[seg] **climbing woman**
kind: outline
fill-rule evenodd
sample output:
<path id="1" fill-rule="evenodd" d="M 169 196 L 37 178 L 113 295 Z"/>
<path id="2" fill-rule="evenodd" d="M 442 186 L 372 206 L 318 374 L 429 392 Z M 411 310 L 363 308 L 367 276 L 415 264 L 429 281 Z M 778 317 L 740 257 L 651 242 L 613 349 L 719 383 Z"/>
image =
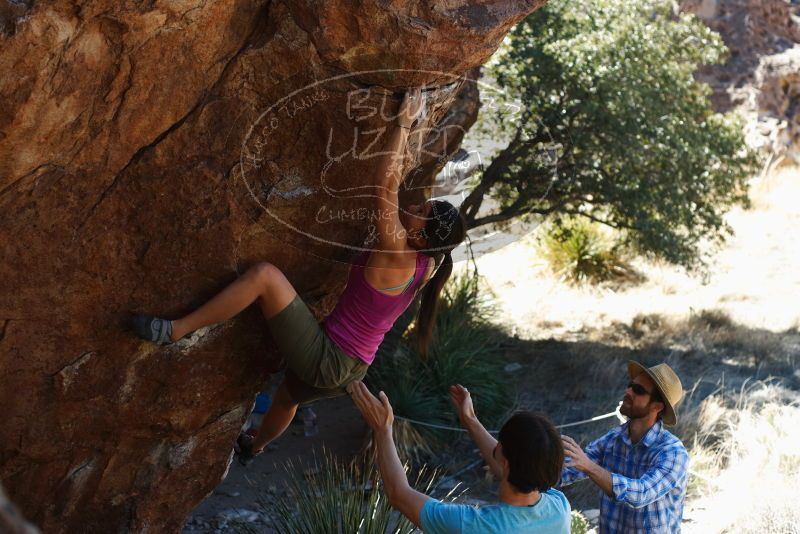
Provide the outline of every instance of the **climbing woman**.
<path id="1" fill-rule="evenodd" d="M 138 314 L 132 321 L 136 334 L 149 341 L 170 343 L 202 327 L 227 320 L 257 300 L 288 368 L 255 439 L 240 434 L 236 448 L 240 462 L 246 465 L 274 439 L 283 433 L 293 419 L 299 404 L 344 394 L 347 385 L 364 377 L 386 332 L 412 301 L 417 291 L 424 285 L 421 304 L 416 323 L 416 341 L 423 354 L 431 334 L 439 293 L 452 271 L 451 251 L 465 238 L 465 224 L 457 209 L 447 201 L 431 200 L 399 210 L 398 191 L 403 178 L 401 171 L 410 129 L 424 106 L 421 90 L 415 89 L 405 95 L 399 110 L 396 127 L 389 128 L 387 147 L 378 164 L 375 206 L 381 216 L 375 217 L 377 242 L 371 245 L 372 251 L 359 256 L 353 261 L 346 287 L 333 311 L 320 326 L 281 271 L 270 263 L 257 264 L 208 302 L 187 316 L 172 321 Z"/>

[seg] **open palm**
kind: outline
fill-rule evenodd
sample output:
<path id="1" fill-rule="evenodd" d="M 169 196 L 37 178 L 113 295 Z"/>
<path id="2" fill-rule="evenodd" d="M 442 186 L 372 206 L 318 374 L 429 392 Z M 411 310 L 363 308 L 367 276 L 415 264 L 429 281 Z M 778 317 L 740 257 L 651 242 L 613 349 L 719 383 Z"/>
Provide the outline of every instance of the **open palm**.
<path id="1" fill-rule="evenodd" d="M 449 392 L 452 404 L 462 424 L 469 420 L 477 418 L 476 417 L 473 404 L 469 391 L 463 386 L 459 384 L 449 387 Z"/>

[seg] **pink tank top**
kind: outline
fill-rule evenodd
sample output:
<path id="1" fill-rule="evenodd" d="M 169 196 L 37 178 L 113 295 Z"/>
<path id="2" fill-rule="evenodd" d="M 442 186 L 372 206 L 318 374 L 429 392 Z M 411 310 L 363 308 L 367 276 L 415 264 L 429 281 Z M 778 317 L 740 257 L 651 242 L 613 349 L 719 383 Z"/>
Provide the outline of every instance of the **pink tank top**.
<path id="1" fill-rule="evenodd" d="M 333 311 L 324 321 L 323 328 L 331 340 L 350 356 L 361 360 L 369 365 L 374 360 L 375 354 L 386 333 L 411 302 L 418 287 L 422 284 L 428 264 L 428 256 L 417 252 L 414 280 L 402 293 L 395 295 L 386 294 L 370 286 L 364 277 L 364 270 L 369 254 L 365 253 L 358 256 L 352 266 L 346 287 Z"/>

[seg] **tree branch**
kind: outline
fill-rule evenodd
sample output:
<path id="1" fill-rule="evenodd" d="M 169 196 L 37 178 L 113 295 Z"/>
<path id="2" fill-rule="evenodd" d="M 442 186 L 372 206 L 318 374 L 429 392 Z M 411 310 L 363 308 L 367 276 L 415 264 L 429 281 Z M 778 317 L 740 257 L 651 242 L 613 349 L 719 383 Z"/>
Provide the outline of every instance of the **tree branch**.
<path id="1" fill-rule="evenodd" d="M 523 130 L 518 129 L 506 148 L 501 151 L 492 161 L 485 171 L 481 174 L 481 181 L 462 203 L 461 210 L 469 226 L 475 219 L 482 205 L 484 197 L 491 189 L 494 184 L 498 182 L 503 170 L 514 160 L 517 154 L 519 141 Z"/>
<path id="2" fill-rule="evenodd" d="M 499 212 L 485 216 L 475 220 L 473 225 L 468 228 L 471 229 L 488 224 L 504 222 L 511 219 L 524 215 L 535 214 L 545 216 L 555 212 L 561 209 L 574 199 L 566 197 L 559 202 L 551 205 L 546 208 L 531 208 L 523 209 L 525 202 L 519 199 Z"/>
<path id="3" fill-rule="evenodd" d="M 604 219 L 602 219 L 591 214 L 577 210 L 566 210 L 561 213 L 569 215 L 582 216 L 587 218 L 593 221 L 610 227 L 619 230 L 625 229 L 626 230 L 637 230 L 637 228 L 633 226 L 627 225 L 623 223 L 614 223 Z"/>

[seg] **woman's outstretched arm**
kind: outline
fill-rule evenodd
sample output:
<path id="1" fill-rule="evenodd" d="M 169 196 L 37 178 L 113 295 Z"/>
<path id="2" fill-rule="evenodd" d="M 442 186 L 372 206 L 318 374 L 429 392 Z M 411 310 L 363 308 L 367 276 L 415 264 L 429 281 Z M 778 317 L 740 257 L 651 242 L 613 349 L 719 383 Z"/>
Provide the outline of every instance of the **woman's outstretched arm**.
<path id="1" fill-rule="evenodd" d="M 405 156 L 405 151 L 411 126 L 423 108 L 424 103 L 420 89 L 415 89 L 406 93 L 400 107 L 396 124 L 390 125 L 387 146 L 378 163 L 376 182 L 377 187 L 376 206 L 379 215 L 376 219 L 376 228 L 378 236 L 378 246 L 380 250 L 393 252 L 403 250 L 407 237 L 399 216 L 399 204 L 398 191 L 403 179 L 403 171 Z"/>

